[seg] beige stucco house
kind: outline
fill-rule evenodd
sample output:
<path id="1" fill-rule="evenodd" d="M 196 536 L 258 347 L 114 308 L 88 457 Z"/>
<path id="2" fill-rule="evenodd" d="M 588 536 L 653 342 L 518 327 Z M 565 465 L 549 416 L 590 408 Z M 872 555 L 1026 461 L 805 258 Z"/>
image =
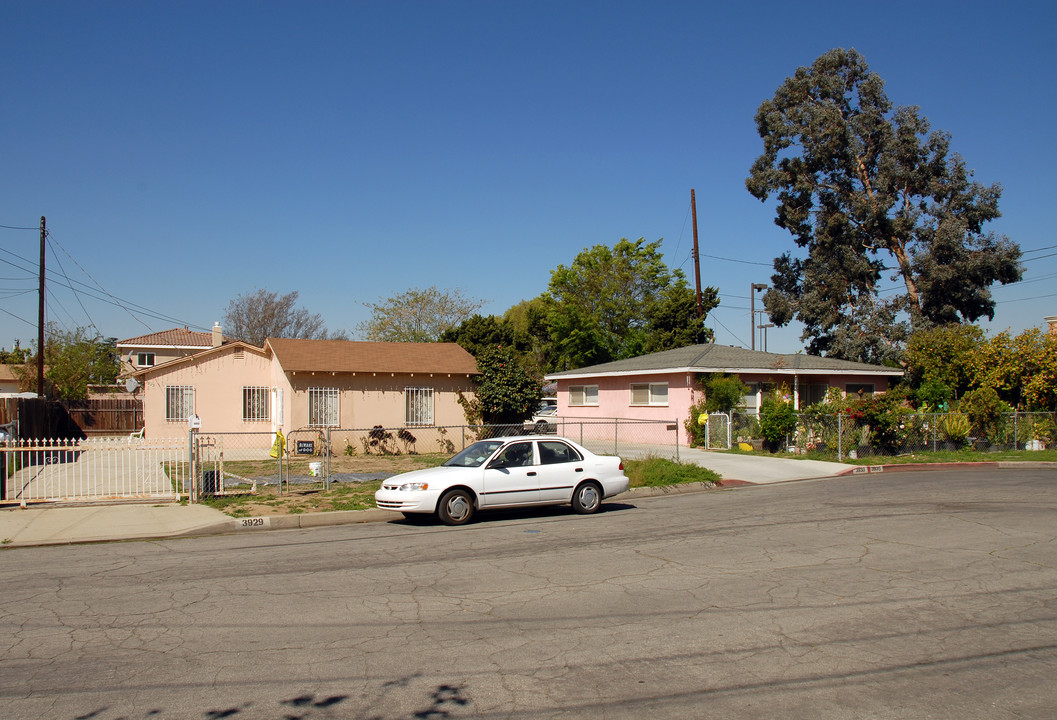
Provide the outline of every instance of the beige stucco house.
<path id="1" fill-rule="evenodd" d="M 19 392 L 19 378 L 15 371 L 15 366 L 0 364 L 0 394 L 7 393 L 15 393 Z"/>
<path id="2" fill-rule="evenodd" d="M 714 344 L 704 344 L 655 353 L 630 359 L 546 375 L 546 379 L 557 383 L 557 415 L 563 419 L 626 419 L 670 422 L 679 425 L 682 442 L 689 444 L 690 438 L 682 429 L 682 421 L 690 416 L 690 408 L 705 396 L 698 379 L 711 373 L 726 373 L 739 376 L 751 390 L 743 399 L 745 412 L 756 413 L 766 392 L 774 388 L 787 388 L 796 409 L 822 400 L 831 386 L 846 394 L 887 392 L 890 380 L 904 375 L 899 369 L 800 354 L 776 354 Z"/>
<path id="3" fill-rule="evenodd" d="M 455 343 L 387 343 L 271 338 L 262 348 L 238 341 L 225 341 L 202 351 L 127 373 L 141 383 L 146 438 L 177 437 L 186 433 L 192 414 L 200 420 L 202 432 L 284 432 L 305 428 L 425 427 L 464 424 L 464 413 L 456 398 L 459 391 L 471 395 L 477 370 L 475 358 Z"/>
<path id="4" fill-rule="evenodd" d="M 116 347 L 120 356 L 121 372 L 125 374 L 167 363 L 173 360 L 187 357 L 211 348 L 222 346 L 224 340 L 220 325 L 216 323 L 210 333 L 192 331 L 186 327 L 167 330 L 118 341 Z"/>

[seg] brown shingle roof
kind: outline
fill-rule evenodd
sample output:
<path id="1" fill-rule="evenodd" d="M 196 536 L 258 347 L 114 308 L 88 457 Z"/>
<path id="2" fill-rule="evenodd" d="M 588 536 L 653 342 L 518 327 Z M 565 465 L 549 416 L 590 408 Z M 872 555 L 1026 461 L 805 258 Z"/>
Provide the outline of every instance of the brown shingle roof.
<path id="1" fill-rule="evenodd" d="M 476 362 L 472 355 L 455 343 L 393 343 L 332 340 L 304 340 L 269 338 L 266 342 L 266 348 L 270 347 L 286 372 L 367 372 L 477 374 Z"/>
<path id="2" fill-rule="evenodd" d="M 157 332 L 116 342 L 118 346 L 125 346 L 129 345 L 142 346 L 195 347 L 208 348 L 212 347 L 212 334 L 208 332 L 197 332 L 184 328 L 176 328 L 168 330 Z"/>

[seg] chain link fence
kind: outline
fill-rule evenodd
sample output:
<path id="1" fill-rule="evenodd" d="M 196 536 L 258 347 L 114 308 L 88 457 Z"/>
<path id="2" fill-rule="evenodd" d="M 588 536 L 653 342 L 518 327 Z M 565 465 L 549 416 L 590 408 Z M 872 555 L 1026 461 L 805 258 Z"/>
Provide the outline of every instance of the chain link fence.
<path id="1" fill-rule="evenodd" d="M 387 428 L 380 426 L 353 429 L 333 428 L 326 432 L 332 455 L 359 456 L 387 456 L 437 454 L 451 456 L 478 440 L 492 437 L 543 434 L 557 435 L 573 440 L 596 454 L 615 455 L 625 458 L 649 456 L 679 459 L 679 424 L 674 421 L 645 421 L 622 419 L 575 419 L 555 417 L 545 422 L 505 425 L 473 425 Z"/>
<path id="2" fill-rule="evenodd" d="M 1057 440 L 1057 413 L 1048 412 L 1026 413 L 1002 413 L 982 418 L 956 412 L 946 413 L 920 413 L 909 411 L 892 415 L 881 421 L 870 422 L 854 414 L 799 414 L 795 431 L 787 435 L 781 449 L 792 453 L 828 457 L 839 461 L 869 457 L 891 457 L 908 454 L 972 449 L 980 452 L 1029 451 L 1053 448 Z M 763 449 L 764 442 L 758 414 L 734 413 L 731 418 L 733 443 L 746 443 L 757 450 Z"/>

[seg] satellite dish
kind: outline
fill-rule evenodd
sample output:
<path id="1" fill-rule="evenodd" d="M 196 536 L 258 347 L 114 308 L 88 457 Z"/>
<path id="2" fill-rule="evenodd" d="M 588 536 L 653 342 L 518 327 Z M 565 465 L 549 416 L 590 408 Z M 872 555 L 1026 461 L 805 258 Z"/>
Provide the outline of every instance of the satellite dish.
<path id="1" fill-rule="evenodd" d="M 129 393 L 135 393 L 139 389 L 140 385 L 139 381 L 135 377 L 130 377 L 126 379 L 125 385 L 126 389 Z"/>

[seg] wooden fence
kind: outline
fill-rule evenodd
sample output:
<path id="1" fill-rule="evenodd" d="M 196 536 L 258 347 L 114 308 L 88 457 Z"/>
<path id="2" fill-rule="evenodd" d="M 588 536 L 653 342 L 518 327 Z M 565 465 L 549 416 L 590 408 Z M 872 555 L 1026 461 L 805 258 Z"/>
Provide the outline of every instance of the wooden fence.
<path id="1" fill-rule="evenodd" d="M 143 425 L 143 399 L 126 397 L 92 399 L 77 401 L 67 401 L 63 404 L 73 420 L 88 436 L 127 435 L 141 429 Z"/>
<path id="2" fill-rule="evenodd" d="M 143 425 L 143 404 L 141 399 L 128 397 L 96 398 L 79 401 L 66 401 L 61 403 L 32 398 L 0 398 L 0 424 L 17 423 L 18 438 L 63 438 L 128 435 L 141 429 Z"/>

